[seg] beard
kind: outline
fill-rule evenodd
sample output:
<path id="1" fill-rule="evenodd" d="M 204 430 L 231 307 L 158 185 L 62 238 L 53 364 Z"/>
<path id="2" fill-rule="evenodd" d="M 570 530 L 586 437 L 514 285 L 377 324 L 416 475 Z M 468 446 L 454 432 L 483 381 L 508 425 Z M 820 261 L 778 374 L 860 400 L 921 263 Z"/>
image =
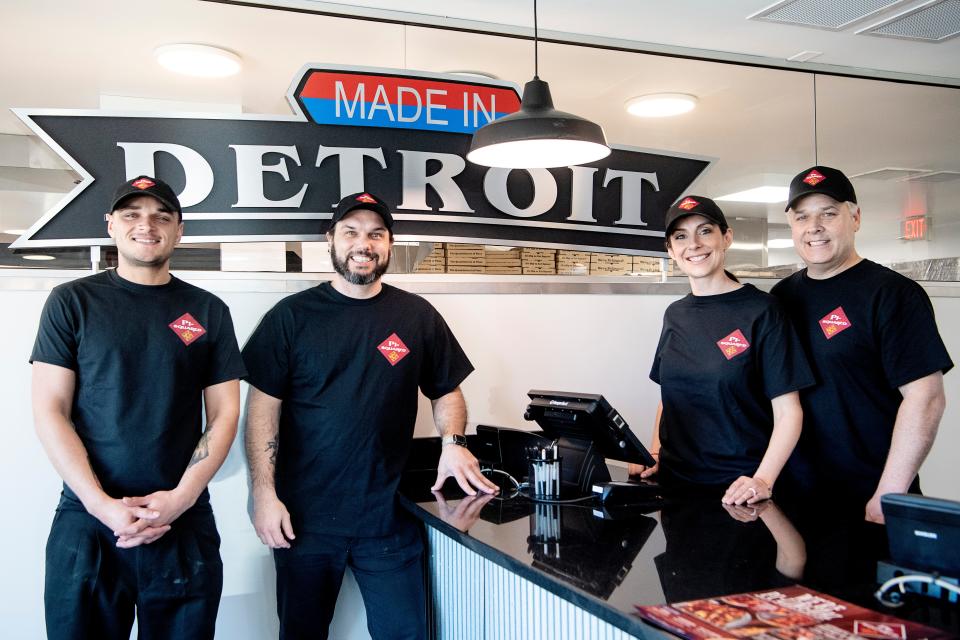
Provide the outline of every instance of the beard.
<path id="1" fill-rule="evenodd" d="M 348 253 L 342 260 L 337 253 L 334 245 L 331 241 L 329 249 L 332 263 L 334 270 L 350 284 L 363 286 L 372 284 L 378 280 L 387 272 L 390 262 L 389 253 L 385 259 L 381 264 L 379 256 L 371 252 L 354 252 Z M 374 262 L 374 269 L 368 273 L 364 274 L 358 273 L 351 271 L 349 259 L 354 255 L 358 255 L 368 257 Z"/>

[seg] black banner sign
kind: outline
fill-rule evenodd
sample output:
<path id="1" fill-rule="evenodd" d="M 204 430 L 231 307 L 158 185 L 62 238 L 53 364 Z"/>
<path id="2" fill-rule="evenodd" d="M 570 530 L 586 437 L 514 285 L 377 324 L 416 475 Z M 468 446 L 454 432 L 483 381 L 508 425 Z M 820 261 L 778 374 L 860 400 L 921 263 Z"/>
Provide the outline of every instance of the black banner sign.
<path id="1" fill-rule="evenodd" d="M 666 210 L 711 163 L 706 159 L 615 147 L 610 157 L 591 165 L 547 170 L 490 169 L 465 162 L 472 129 L 492 118 L 517 109 L 502 88 L 514 86 L 493 81 L 465 82 L 458 77 L 353 68 L 310 66 L 297 77 L 288 96 L 296 113 L 295 117 L 139 115 L 92 111 L 14 110 L 83 177 L 75 189 L 11 246 L 15 248 L 111 244 L 103 218 L 117 183 L 142 173 L 162 178 L 176 190 L 184 207 L 184 242 L 301 241 L 321 240 L 334 204 L 345 194 L 365 190 L 378 194 L 395 208 L 397 240 L 429 240 L 565 248 L 645 255 L 663 255 L 663 220 Z M 323 98 L 319 79 L 311 84 L 310 74 L 322 75 L 332 97 Z M 321 97 L 304 97 L 305 86 Z"/>

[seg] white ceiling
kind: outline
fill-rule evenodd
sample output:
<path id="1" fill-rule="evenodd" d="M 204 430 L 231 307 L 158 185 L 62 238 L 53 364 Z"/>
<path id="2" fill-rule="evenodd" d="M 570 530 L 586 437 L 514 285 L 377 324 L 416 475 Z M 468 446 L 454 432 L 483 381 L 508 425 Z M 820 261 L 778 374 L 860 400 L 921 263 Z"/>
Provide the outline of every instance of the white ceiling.
<path id="1" fill-rule="evenodd" d="M 750 21 L 745 18 L 771 4 L 766 0 L 540 0 L 541 35 L 552 39 L 595 43 L 602 48 L 545 43 L 540 46 L 540 75 L 552 85 L 556 106 L 602 123 L 612 143 L 713 157 L 719 160 L 695 187 L 710 196 L 740 190 L 768 177 L 782 181 L 816 160 L 841 167 L 851 174 L 891 167 L 960 171 L 960 89 L 817 75 L 816 150 L 814 146 L 814 75 L 803 70 L 902 79 L 906 77 L 960 86 L 960 38 L 932 44 L 854 35 L 870 19 L 839 32 Z M 284 95 L 298 70 L 309 62 L 414 69 L 439 72 L 461 69 L 481 70 L 522 85 L 533 73 L 532 44 L 522 37 L 532 34 L 532 3 L 513 0 L 424 0 L 336 3 L 295 0 L 279 2 L 300 12 L 197 0 L 94 0 L 67 2 L 60 0 L 0 1 L 0 19 L 5 27 L 0 47 L 0 134 L 27 134 L 27 128 L 9 112 L 10 107 L 95 109 L 123 98 L 126 105 L 139 99 L 151 109 L 242 111 L 246 113 L 290 114 Z M 231 49 L 243 57 L 243 71 L 230 79 L 204 80 L 173 75 L 159 67 L 151 54 L 157 46 L 177 42 L 207 43 Z M 638 120 L 627 115 L 622 106 L 629 97 L 660 91 L 692 92 L 701 99 L 695 112 L 670 120 Z M 35 189 L 10 171 L 0 135 L 0 192 Z M 960 181 L 932 187 L 936 192 L 926 200 L 931 210 L 952 206 Z M 21 226 L 13 217 L 41 215 L 24 205 L 11 206 L 0 197 L 0 227 Z M 777 206 L 730 206 L 736 214 L 783 221 Z M 712 64 L 693 59 L 638 54 L 630 50 L 665 52 L 766 65 Z M 808 48 L 824 52 L 813 63 L 787 63 L 784 59 Z M 893 227 L 904 206 L 899 196 L 881 203 Z M 33 148 L 27 166 L 51 168 L 55 163 Z M 897 12 L 921 3 L 914 0 L 897 4 Z M 960 220 L 955 206 L 948 215 Z"/>

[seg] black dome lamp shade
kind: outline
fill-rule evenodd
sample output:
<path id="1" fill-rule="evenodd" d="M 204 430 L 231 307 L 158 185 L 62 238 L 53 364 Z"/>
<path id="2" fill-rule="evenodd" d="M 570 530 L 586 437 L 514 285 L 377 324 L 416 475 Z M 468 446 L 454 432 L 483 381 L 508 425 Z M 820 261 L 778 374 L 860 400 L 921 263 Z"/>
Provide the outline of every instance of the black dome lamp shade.
<path id="1" fill-rule="evenodd" d="M 581 117 L 554 109 L 548 83 L 539 79 L 536 68 L 534 78 L 525 85 L 519 111 L 495 120 L 480 128 L 474 133 L 467 159 L 474 163 L 486 166 L 509 168 L 544 168 L 569 166 L 587 163 L 602 159 L 610 154 L 602 128 L 597 124 Z M 534 0 L 535 64 L 537 68 L 537 33 L 536 0 Z"/>

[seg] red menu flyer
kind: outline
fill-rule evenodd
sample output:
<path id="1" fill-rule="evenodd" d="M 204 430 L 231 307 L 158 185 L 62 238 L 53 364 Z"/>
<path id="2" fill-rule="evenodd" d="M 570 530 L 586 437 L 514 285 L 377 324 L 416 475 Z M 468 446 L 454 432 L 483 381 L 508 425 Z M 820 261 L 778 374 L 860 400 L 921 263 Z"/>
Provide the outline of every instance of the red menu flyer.
<path id="1" fill-rule="evenodd" d="M 753 640 L 848 640 L 859 638 L 875 640 L 936 640 L 955 637 L 947 632 L 879 613 L 801 586 L 653 606 L 637 605 L 638 615 L 648 622 L 689 640 L 732 638 L 749 638 Z"/>

